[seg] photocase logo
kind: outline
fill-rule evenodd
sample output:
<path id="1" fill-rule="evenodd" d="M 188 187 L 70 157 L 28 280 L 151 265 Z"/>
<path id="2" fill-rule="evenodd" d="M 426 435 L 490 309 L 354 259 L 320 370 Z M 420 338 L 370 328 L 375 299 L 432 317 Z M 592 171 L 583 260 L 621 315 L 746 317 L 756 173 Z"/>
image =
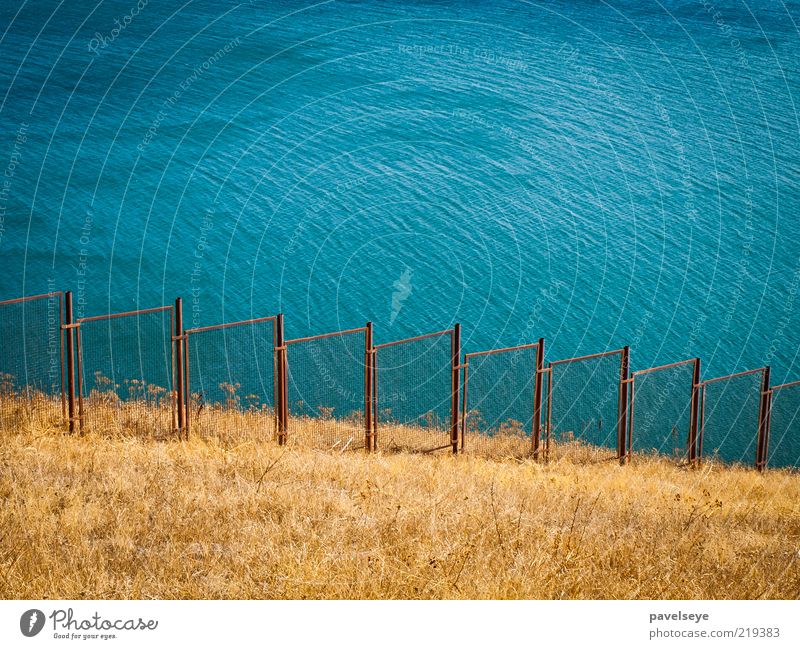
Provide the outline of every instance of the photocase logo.
<path id="1" fill-rule="evenodd" d="M 393 283 L 394 292 L 392 294 L 392 307 L 389 326 L 393 325 L 406 299 L 411 295 L 413 288 L 411 284 L 411 280 L 413 272 L 410 268 L 406 267 L 398 280 Z"/>
<path id="2" fill-rule="evenodd" d="M 45 622 L 45 616 L 43 612 L 37 609 L 31 609 L 22 614 L 20 621 L 20 629 L 23 635 L 27 637 L 31 637 L 35 636 L 43 629 Z"/>

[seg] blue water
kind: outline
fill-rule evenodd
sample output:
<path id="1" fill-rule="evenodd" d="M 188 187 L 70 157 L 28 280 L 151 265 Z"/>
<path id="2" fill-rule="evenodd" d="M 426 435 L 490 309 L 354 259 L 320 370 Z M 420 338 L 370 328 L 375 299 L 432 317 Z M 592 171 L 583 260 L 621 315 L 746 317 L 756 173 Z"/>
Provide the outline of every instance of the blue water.
<path id="1" fill-rule="evenodd" d="M 0 163 L 3 167 L 0 296 L 11 297 L 54 289 L 75 290 L 79 315 L 158 305 L 184 296 L 188 327 L 284 311 L 289 338 L 374 321 L 377 343 L 462 322 L 465 352 L 547 338 L 547 359 L 632 345 L 633 369 L 701 355 L 706 377 L 771 363 L 774 383 L 799 377 L 800 320 L 795 295 L 800 284 L 800 46 L 798 2 L 676 1 L 435 2 L 148 2 L 139 11 L 133 0 L 99 3 L 3 2 L 0 13 Z"/>

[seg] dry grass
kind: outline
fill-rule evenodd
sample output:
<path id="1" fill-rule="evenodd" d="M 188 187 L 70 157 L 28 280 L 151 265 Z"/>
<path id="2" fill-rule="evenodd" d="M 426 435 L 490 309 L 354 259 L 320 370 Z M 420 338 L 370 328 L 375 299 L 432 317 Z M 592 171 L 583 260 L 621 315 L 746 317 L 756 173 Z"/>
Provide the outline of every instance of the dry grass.
<path id="1" fill-rule="evenodd" d="M 283 449 L 239 419 L 215 423 L 183 443 L 100 431 L 79 438 L 55 430 L 60 407 L 47 415 L 6 402 L 0 409 L 0 598 L 795 598 L 800 597 L 800 477 L 774 470 L 762 476 L 751 470 L 707 465 L 701 469 L 680 468 L 665 460 L 639 457 L 629 466 L 588 460 L 593 455 L 560 447 L 548 466 L 523 458 L 523 440 L 499 439 L 488 457 L 469 455 L 316 451 L 297 441 Z"/>

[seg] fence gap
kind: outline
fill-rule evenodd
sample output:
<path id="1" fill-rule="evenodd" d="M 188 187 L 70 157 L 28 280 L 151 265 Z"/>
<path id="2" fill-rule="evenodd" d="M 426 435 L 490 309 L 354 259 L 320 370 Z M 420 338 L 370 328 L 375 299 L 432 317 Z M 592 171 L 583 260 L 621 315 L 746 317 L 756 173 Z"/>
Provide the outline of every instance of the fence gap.
<path id="1" fill-rule="evenodd" d="M 283 444 L 283 402 L 281 396 L 282 381 L 280 368 L 281 358 L 278 343 L 282 336 L 278 316 L 267 316 L 246 320 L 194 328 L 185 331 L 185 355 L 187 360 L 185 378 L 186 424 L 197 434 L 206 430 L 218 436 L 236 434 L 240 431 L 269 429 L 264 434 L 276 437 L 279 444 Z"/>
<path id="2" fill-rule="evenodd" d="M 342 451 L 360 449 L 367 440 L 366 426 L 367 411 L 371 411 L 372 402 L 367 391 L 367 374 L 369 361 L 367 352 L 367 326 L 358 328 L 298 338 L 285 341 L 287 372 L 287 418 L 291 417 L 292 436 L 307 437 L 312 446 Z"/>
<path id="3" fill-rule="evenodd" d="M 765 397 L 764 385 L 768 385 L 768 368 L 764 367 L 706 380 L 701 385 L 701 414 L 698 441 L 698 462 L 711 451 L 710 445 L 714 445 L 713 450 L 722 462 L 740 462 L 752 448 L 753 458 L 751 466 L 760 466 L 762 458 L 764 438 L 768 436 L 768 410 L 769 404 Z M 739 455 L 731 450 L 731 446 L 735 445 L 739 436 L 745 442 L 744 453 Z M 749 428 L 753 436 L 749 442 L 745 431 Z M 717 398 L 710 405 L 709 392 Z"/>
<path id="4" fill-rule="evenodd" d="M 373 383 L 375 442 L 390 447 L 418 452 L 429 452 L 455 448 L 458 452 L 460 373 L 460 340 L 457 340 L 456 329 L 460 339 L 460 326 L 450 329 L 374 345 L 374 379 Z"/>

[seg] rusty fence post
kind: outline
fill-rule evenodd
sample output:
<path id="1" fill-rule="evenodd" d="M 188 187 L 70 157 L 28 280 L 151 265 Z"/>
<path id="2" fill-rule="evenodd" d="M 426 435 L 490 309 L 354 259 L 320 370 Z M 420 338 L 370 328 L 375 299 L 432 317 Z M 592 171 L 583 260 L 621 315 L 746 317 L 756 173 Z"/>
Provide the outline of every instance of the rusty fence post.
<path id="1" fill-rule="evenodd" d="M 275 349 L 277 370 L 274 378 L 276 385 L 276 391 L 277 399 L 275 405 L 277 416 L 277 436 L 279 445 L 285 445 L 287 437 L 288 409 L 287 398 L 288 394 L 287 383 L 287 353 L 285 341 L 284 324 L 284 318 L 283 313 L 278 313 L 276 319 L 276 339 Z"/>
<path id="2" fill-rule="evenodd" d="M 59 368 L 60 372 L 59 377 L 61 397 L 61 402 L 62 422 L 66 428 L 68 426 L 67 398 L 65 345 L 66 333 L 65 325 L 66 323 L 66 313 L 65 296 L 64 292 L 58 292 L 59 328 L 60 363 Z"/>
<path id="3" fill-rule="evenodd" d="M 65 318 L 66 340 L 67 399 L 68 405 L 68 427 L 70 434 L 75 432 L 76 409 L 75 388 L 75 337 L 73 333 L 74 324 L 73 317 L 73 296 L 71 291 L 67 291 L 65 295 Z"/>
<path id="4" fill-rule="evenodd" d="M 173 381 L 176 388 L 176 396 L 175 400 L 177 411 L 177 434 L 179 439 L 186 437 L 188 440 L 188 434 L 186 434 L 185 415 L 185 396 L 186 380 L 184 358 L 184 347 L 183 338 L 185 334 L 183 330 L 182 297 L 177 297 L 175 303 L 175 330 L 173 334 L 173 346 L 175 357 L 175 362 L 174 366 L 175 374 Z"/>
<path id="5" fill-rule="evenodd" d="M 626 412 L 627 419 L 626 434 L 627 438 L 626 443 L 626 461 L 630 462 L 632 458 L 632 440 L 634 433 L 635 403 L 636 375 L 630 374 L 626 384 L 629 385 L 629 392 L 627 396 L 628 400 L 628 406 Z"/>
<path id="6" fill-rule="evenodd" d="M 763 451 L 763 463 L 764 469 L 769 468 L 769 448 L 771 441 L 771 420 L 773 400 L 774 391 L 771 385 L 768 390 L 767 400 L 768 398 L 766 417 L 766 430 L 765 441 Z"/>
<path id="7" fill-rule="evenodd" d="M 372 369 L 373 347 L 373 326 L 372 322 L 367 322 L 365 332 L 364 376 L 364 404 L 365 448 L 368 453 L 373 451 L 373 387 L 372 382 L 374 378 L 374 374 Z"/>
<path id="8" fill-rule="evenodd" d="M 371 394 L 372 404 L 372 450 L 375 451 L 378 449 L 379 423 L 378 394 L 378 349 L 373 340 L 371 354 L 371 363 L 372 379 L 371 384 L 372 390 Z"/>
<path id="9" fill-rule="evenodd" d="M 693 465 L 697 463 L 698 453 L 698 443 L 700 416 L 700 392 L 701 362 L 700 358 L 696 358 L 694 364 L 693 379 L 690 406 L 691 410 L 690 415 L 690 423 L 689 436 L 687 442 L 688 459 L 689 463 Z"/>
<path id="10" fill-rule="evenodd" d="M 83 435 L 85 428 L 85 417 L 83 393 L 83 369 L 82 346 L 80 320 L 74 324 L 75 330 L 75 350 L 76 356 L 75 371 L 77 376 L 76 383 L 76 391 L 78 410 L 79 433 Z"/>
<path id="11" fill-rule="evenodd" d="M 283 360 L 282 375 L 282 411 L 284 434 L 284 444 L 287 442 L 290 417 L 288 388 L 289 380 L 289 372 L 288 349 L 284 334 L 283 343 L 282 356 Z"/>
<path id="12" fill-rule="evenodd" d="M 372 386 L 372 412 L 373 416 L 372 427 L 372 450 L 376 451 L 378 447 L 378 381 L 377 358 L 377 349 L 373 343 L 371 354 Z"/>
<path id="13" fill-rule="evenodd" d="M 461 434 L 460 447 L 462 452 L 464 452 L 467 430 L 466 430 L 468 415 L 467 409 L 468 405 L 468 395 L 469 367 L 468 357 L 466 354 L 461 368 L 463 372 L 461 400 L 461 422 L 460 420 Z"/>
<path id="14" fill-rule="evenodd" d="M 547 374 L 547 387 L 546 400 L 547 406 L 545 430 L 545 437 L 544 454 L 545 462 L 549 462 L 550 458 L 551 442 L 552 414 L 551 416 L 552 394 L 552 385 L 553 381 L 552 364 L 549 362 L 547 366 L 543 368 L 543 374 Z"/>
<path id="15" fill-rule="evenodd" d="M 626 345 L 623 349 L 622 354 L 620 376 L 620 387 L 618 411 L 618 458 L 621 464 L 626 464 L 626 453 L 628 393 L 629 373 L 629 364 L 630 348 Z"/>
<path id="16" fill-rule="evenodd" d="M 537 345 L 534 390 L 534 405 L 532 435 L 533 455 L 535 460 L 539 460 L 539 455 L 541 435 L 542 384 L 543 380 L 544 350 L 544 338 L 540 338 Z"/>
<path id="17" fill-rule="evenodd" d="M 699 393 L 699 406 L 698 429 L 698 435 L 696 445 L 696 463 L 701 463 L 703 454 L 704 431 L 705 423 L 705 408 L 706 388 L 705 384 L 701 381 Z"/>
<path id="18" fill-rule="evenodd" d="M 184 426 L 185 424 L 184 438 L 188 441 L 190 435 L 191 423 L 191 409 L 190 354 L 189 333 L 185 331 L 180 343 L 183 347 L 184 386 Z"/>
<path id="19" fill-rule="evenodd" d="M 461 332 L 461 325 L 457 322 L 454 326 L 451 341 L 451 440 L 452 452 L 457 455 L 458 451 L 459 415 L 460 369 L 459 371 L 460 364 L 461 348 L 460 344 Z"/>
<path id="20" fill-rule="evenodd" d="M 762 471 L 766 468 L 770 418 L 769 413 L 771 405 L 770 376 L 770 367 L 766 365 L 763 374 L 759 412 L 759 418 L 758 435 L 756 457 L 756 467 L 758 471 Z"/>

